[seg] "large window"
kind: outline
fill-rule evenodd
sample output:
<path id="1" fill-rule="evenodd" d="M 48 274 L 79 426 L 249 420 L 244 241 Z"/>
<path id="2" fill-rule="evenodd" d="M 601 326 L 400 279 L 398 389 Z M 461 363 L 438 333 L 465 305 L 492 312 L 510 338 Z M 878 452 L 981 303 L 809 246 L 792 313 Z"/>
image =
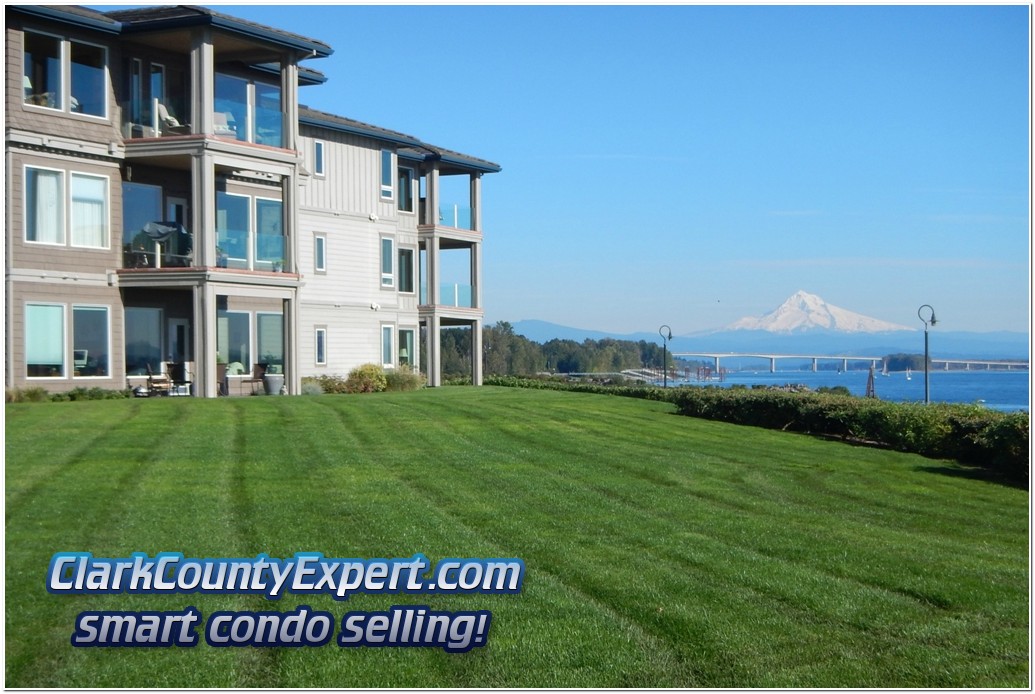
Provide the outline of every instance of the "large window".
<path id="1" fill-rule="evenodd" d="M 69 191 L 70 201 L 66 201 L 65 172 L 30 167 L 25 167 L 25 239 L 29 242 L 64 245 L 70 235 L 71 246 L 89 248 L 107 248 L 109 244 L 109 231 L 108 177 L 71 173 Z M 65 233 L 66 225 L 71 227 L 71 235 Z M 70 210 L 66 222 L 66 208 Z"/>
<path id="2" fill-rule="evenodd" d="M 239 140 L 278 147 L 282 146 L 283 140 L 282 112 L 280 87 L 274 84 L 250 81 L 246 79 L 218 72 L 215 81 L 215 115 L 214 122 L 215 134 Z"/>
<path id="3" fill-rule="evenodd" d="M 248 269 L 269 270 L 284 262 L 285 248 L 285 238 L 283 234 L 283 206 L 281 201 L 228 193 L 219 191 L 216 197 L 217 208 L 216 213 L 217 250 L 220 266 Z"/>
<path id="4" fill-rule="evenodd" d="M 24 100 L 26 104 L 68 112 L 107 118 L 107 105 L 109 93 L 107 75 L 107 52 L 104 47 L 54 36 L 26 31 L 24 35 L 23 78 Z M 66 73 L 70 79 L 65 81 Z"/>
<path id="5" fill-rule="evenodd" d="M 398 288 L 400 292 L 410 293 L 414 293 L 414 250 L 411 248 L 400 248 L 398 252 L 398 272 L 399 284 Z"/>
<path id="6" fill-rule="evenodd" d="M 65 339 L 64 335 L 65 309 L 64 305 L 38 304 L 26 304 L 25 309 L 25 339 L 27 376 L 31 378 L 60 378 L 64 376 L 64 351 Z"/>
<path id="7" fill-rule="evenodd" d="M 136 183 L 124 182 L 122 186 L 123 200 L 123 247 L 125 267 L 145 267 L 153 264 L 153 255 L 156 245 L 156 241 L 143 230 L 149 222 L 163 220 L 163 192 L 161 187 Z"/>
<path id="8" fill-rule="evenodd" d="M 393 155 L 391 150 L 386 149 L 381 151 L 381 185 L 380 192 L 381 198 L 388 200 L 392 199 L 393 195 L 393 174 L 394 170 L 392 165 Z"/>
<path id="9" fill-rule="evenodd" d="M 143 307 L 126 307 L 125 312 L 125 363 L 127 375 L 145 375 L 149 364 L 153 373 L 162 373 L 162 310 L 157 308 Z"/>
<path id="10" fill-rule="evenodd" d="M 109 377 L 109 311 L 107 307 L 87 306 L 72 306 L 73 323 L 72 327 L 73 347 L 73 372 L 75 377 Z"/>

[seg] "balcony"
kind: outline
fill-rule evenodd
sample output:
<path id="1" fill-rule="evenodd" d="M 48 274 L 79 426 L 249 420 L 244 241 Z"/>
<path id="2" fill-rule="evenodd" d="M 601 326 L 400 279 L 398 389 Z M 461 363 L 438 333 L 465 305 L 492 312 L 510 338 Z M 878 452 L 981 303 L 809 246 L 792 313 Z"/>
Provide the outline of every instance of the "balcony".
<path id="1" fill-rule="evenodd" d="M 439 301 L 437 306 L 462 308 L 475 308 L 473 297 L 472 286 L 469 284 L 447 283 L 439 284 Z M 420 305 L 429 305 L 429 300 L 426 282 L 420 285 L 420 292 L 419 301 Z"/>
<path id="2" fill-rule="evenodd" d="M 435 224 L 437 226 L 453 228 L 465 230 L 473 230 L 471 210 L 470 206 L 448 203 L 439 206 Z M 420 219 L 427 219 L 426 212 L 426 201 L 422 198 L 420 202 Z"/>
<path id="3" fill-rule="evenodd" d="M 194 266 L 194 236 L 181 225 L 162 222 L 149 222 L 127 243 L 123 243 L 123 268 L 182 268 Z"/>

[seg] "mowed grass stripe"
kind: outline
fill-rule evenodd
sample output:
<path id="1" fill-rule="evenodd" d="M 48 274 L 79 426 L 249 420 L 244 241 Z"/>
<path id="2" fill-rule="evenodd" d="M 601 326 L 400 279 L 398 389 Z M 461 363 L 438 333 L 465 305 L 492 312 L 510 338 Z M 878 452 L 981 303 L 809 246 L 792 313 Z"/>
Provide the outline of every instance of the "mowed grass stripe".
<path id="1" fill-rule="evenodd" d="M 61 425 L 88 438 L 98 423 L 116 440 L 150 430 L 150 443 L 75 446 L 28 437 L 22 426 L 55 427 L 55 405 L 8 406 L 8 487 L 30 498 L 8 516 L 8 591 L 31 596 L 20 614 L 8 599 L 7 683 L 23 686 L 677 686 L 1022 686 L 1027 676 L 1026 494 L 1017 490 L 935 473 L 952 465 L 789 435 L 672 416 L 668 405 L 590 395 L 485 389 L 438 389 L 376 396 L 66 404 Z M 49 596 L 41 588 L 51 543 L 110 556 L 175 549 L 191 556 L 288 556 L 303 549 L 338 556 L 520 556 L 529 568 L 520 596 L 355 596 L 343 604 L 321 596 L 289 596 L 275 604 L 254 596 Z M 290 610 L 302 602 L 339 616 L 349 609 L 380 610 L 401 603 L 430 604 L 433 609 L 491 609 L 495 617 L 489 646 L 458 657 L 435 649 L 103 649 L 80 651 L 67 646 L 74 615 L 80 609 L 236 609 Z M 75 532 L 34 515 L 33 508 L 51 507 L 64 524 L 74 514 L 64 501 L 91 490 L 99 501 L 82 504 Z M 65 465 L 66 475 L 41 476 L 28 451 Z M 11 550 L 23 541 L 41 545 L 35 554 Z M 112 478 L 107 496 L 93 473 Z"/>

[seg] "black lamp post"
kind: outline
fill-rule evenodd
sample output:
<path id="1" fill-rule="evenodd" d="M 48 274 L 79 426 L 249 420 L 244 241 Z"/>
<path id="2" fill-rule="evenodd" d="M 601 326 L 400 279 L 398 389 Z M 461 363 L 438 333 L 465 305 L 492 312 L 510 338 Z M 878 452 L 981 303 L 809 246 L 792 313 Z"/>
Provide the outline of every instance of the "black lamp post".
<path id="1" fill-rule="evenodd" d="M 929 377 L 929 327 L 936 325 L 936 320 L 934 310 L 930 305 L 924 304 L 918 310 L 918 316 L 924 324 L 924 356 L 925 360 L 924 365 L 924 400 L 925 404 L 929 404 L 930 400 Z M 925 319 L 923 313 L 924 308 L 929 309 L 929 317 Z"/>
<path id="2" fill-rule="evenodd" d="M 671 340 L 672 336 L 670 327 L 666 325 L 662 325 L 659 329 L 659 333 L 663 339 L 663 362 L 662 366 L 663 370 L 663 387 L 667 388 L 667 341 Z"/>

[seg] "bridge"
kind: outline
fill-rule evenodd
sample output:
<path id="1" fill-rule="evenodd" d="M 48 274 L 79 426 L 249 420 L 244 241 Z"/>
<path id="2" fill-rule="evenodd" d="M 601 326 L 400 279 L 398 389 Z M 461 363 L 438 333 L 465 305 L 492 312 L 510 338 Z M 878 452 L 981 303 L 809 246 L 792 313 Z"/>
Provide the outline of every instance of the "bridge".
<path id="1" fill-rule="evenodd" d="M 740 353 L 728 352 L 724 353 L 704 352 L 672 352 L 672 356 L 685 358 L 690 357 L 711 359 L 714 363 L 714 372 L 720 372 L 720 359 L 751 358 L 769 360 L 769 372 L 776 372 L 776 360 L 811 360 L 811 371 L 817 371 L 819 359 L 841 361 L 840 370 L 847 370 L 849 362 L 869 362 L 875 369 L 883 362 L 885 356 L 834 355 L 786 354 L 760 353 Z M 941 366 L 943 370 L 950 370 L 950 364 L 970 371 L 972 366 L 984 366 L 986 370 L 999 369 L 1012 370 L 1010 369 L 1029 370 L 1029 361 L 1023 360 L 932 359 L 931 368 L 936 368 L 936 364 Z"/>

